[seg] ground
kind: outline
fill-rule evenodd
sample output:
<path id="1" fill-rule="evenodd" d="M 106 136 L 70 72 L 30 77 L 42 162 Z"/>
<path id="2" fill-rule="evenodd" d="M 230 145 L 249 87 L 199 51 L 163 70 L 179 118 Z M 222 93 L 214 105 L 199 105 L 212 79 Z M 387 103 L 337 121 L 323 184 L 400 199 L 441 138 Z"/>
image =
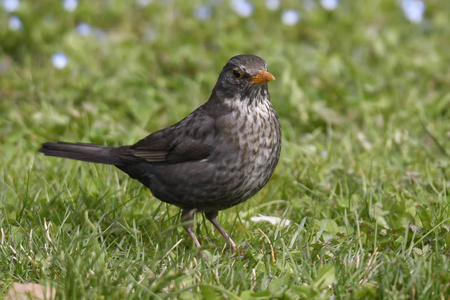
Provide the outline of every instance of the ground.
<path id="1" fill-rule="evenodd" d="M 302 299 L 327 298 L 441 299 L 450 297 L 450 90 L 450 33 L 449 4 L 439 1 L 427 1 L 423 19 L 410 19 L 401 5 L 408 1 L 341 1 L 334 10 L 327 10 L 317 1 L 283 1 L 280 8 L 270 11 L 265 1 L 215 1 L 140 1 L 80 1 L 74 10 L 53 1 L 21 1 L 16 11 L 4 6 L 0 14 L 0 295 L 6 294 L 14 283 L 36 283 L 54 287 L 59 298 L 72 299 L 222 298 L 233 299 Z M 203 261 L 180 225 L 179 209 L 156 200 L 150 191 L 115 168 L 42 156 L 36 150 L 46 141 L 88 142 L 109 145 L 131 144 L 154 131 L 177 122 L 207 100 L 224 63 L 231 57 L 245 52 L 263 57 L 277 80 L 269 84 L 270 96 L 282 123 L 283 147 L 280 162 L 268 185 L 253 198 L 236 207 L 221 212 L 218 219 L 239 246 L 241 255 L 234 255 L 219 234 L 202 216 L 197 216 L 195 229 L 208 259 Z M 289 219 L 290 226 L 251 221 L 260 215 Z M 281 17 L 287 8 L 293 16 L 301 16 L 298 23 L 283 23 Z"/>

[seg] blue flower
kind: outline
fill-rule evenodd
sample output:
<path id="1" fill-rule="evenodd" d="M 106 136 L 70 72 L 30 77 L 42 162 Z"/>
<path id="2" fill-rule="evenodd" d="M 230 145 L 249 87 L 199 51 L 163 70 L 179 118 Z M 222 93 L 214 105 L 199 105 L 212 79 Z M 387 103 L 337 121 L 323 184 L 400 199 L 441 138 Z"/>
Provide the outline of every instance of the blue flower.
<path id="1" fill-rule="evenodd" d="M 71 12 L 75 10 L 77 8 L 78 4 L 78 0 L 63 0 L 63 7 L 66 11 Z"/>
<path id="2" fill-rule="evenodd" d="M 281 4 L 281 0 L 265 0 L 266 7 L 270 10 L 275 10 L 279 9 L 279 8 Z"/>
<path id="3" fill-rule="evenodd" d="M 62 52 L 58 52 L 54 54 L 51 59 L 53 66 L 58 69 L 62 69 L 66 67 L 68 63 L 68 59 L 66 55 Z"/>
<path id="4" fill-rule="evenodd" d="M 301 15 L 299 11 L 292 9 L 287 9 L 282 12 L 281 19 L 284 24 L 288 26 L 293 26 L 297 24 L 300 20 L 301 19 Z"/>
<path id="5" fill-rule="evenodd" d="M 20 30 L 24 27 L 23 26 L 22 22 L 18 16 L 14 15 L 13 15 L 9 17 L 8 21 L 8 25 L 10 29 L 15 31 Z"/>
<path id="6" fill-rule="evenodd" d="M 144 34 L 143 35 L 143 39 L 151 42 L 152 41 L 156 40 L 158 35 L 157 31 L 153 28 L 152 27 L 148 27 L 148 28 Z"/>
<path id="7" fill-rule="evenodd" d="M 94 36 L 98 42 L 99 41 L 102 42 L 107 40 L 108 36 L 107 32 L 101 29 L 97 28 L 95 28 L 93 32 L 94 32 Z"/>
<path id="8" fill-rule="evenodd" d="M 2 5 L 5 12 L 9 13 L 17 11 L 20 7 L 20 1 L 18 0 L 3 0 Z"/>
<path id="9" fill-rule="evenodd" d="M 153 0 L 136 0 L 138 6 L 143 7 L 147 6 L 153 2 Z"/>
<path id="10" fill-rule="evenodd" d="M 84 37 L 88 36 L 92 34 L 92 27 L 89 25 L 83 22 L 79 22 L 75 29 L 75 30 L 80 36 L 84 36 Z"/>
<path id="11" fill-rule="evenodd" d="M 303 8 L 308 11 L 310 11 L 314 9 L 315 9 L 316 5 L 316 2 L 313 0 L 304 0 L 303 3 Z"/>
<path id="12" fill-rule="evenodd" d="M 320 3 L 323 8 L 327 10 L 335 10 L 339 5 L 339 0 L 320 0 Z"/>
<path id="13" fill-rule="evenodd" d="M 422 22 L 423 21 L 423 17 L 426 7 L 426 3 L 420 0 L 401 0 L 400 3 L 401 7 L 406 18 L 411 22 L 417 24 Z"/>
<path id="14" fill-rule="evenodd" d="M 231 2 L 231 6 L 232 8 L 239 16 L 244 17 L 249 17 L 253 14 L 254 10 L 254 6 L 253 3 L 246 0 L 232 0 Z"/>
<path id="15" fill-rule="evenodd" d="M 194 8 L 193 13 L 194 17 L 199 20 L 207 20 L 211 18 L 212 16 L 212 8 L 209 6 L 203 5 L 199 5 Z"/>

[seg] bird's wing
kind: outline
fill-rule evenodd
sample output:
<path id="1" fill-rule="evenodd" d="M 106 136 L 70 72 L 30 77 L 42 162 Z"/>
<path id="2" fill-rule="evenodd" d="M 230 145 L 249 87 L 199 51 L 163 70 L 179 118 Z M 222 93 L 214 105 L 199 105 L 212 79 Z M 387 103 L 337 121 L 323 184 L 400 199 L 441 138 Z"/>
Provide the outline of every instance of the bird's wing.
<path id="1" fill-rule="evenodd" d="M 149 162 L 159 162 L 176 163 L 204 159 L 208 157 L 212 148 L 212 144 L 215 134 L 215 120 L 210 116 L 198 115 L 191 115 L 178 123 L 172 126 L 154 133 L 141 140 L 132 146 L 128 151 L 136 157 L 144 159 Z"/>

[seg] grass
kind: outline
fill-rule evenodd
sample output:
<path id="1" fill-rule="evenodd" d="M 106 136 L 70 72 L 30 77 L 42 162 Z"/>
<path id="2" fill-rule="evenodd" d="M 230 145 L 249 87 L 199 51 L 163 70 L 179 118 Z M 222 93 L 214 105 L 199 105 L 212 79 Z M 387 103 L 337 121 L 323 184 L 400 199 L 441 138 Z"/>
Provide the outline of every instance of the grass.
<path id="1" fill-rule="evenodd" d="M 200 22 L 191 16 L 195 2 L 156 1 L 142 9 L 132 2 L 81 2 L 72 14 L 50 1 L 23 1 L 17 14 L 25 26 L 19 32 L 7 28 L 8 13 L 0 12 L 0 174 L 0 295 L 5 294 L 14 282 L 32 282 L 54 286 L 60 299 L 192 299 L 319 299 L 338 298 L 441 299 L 450 297 L 450 159 L 450 73 L 448 68 L 450 40 L 449 4 L 428 0 L 424 22 L 419 24 L 408 23 L 396 1 L 342 1 L 337 11 L 326 11 L 319 6 L 308 12 L 296 1 L 283 1 L 282 8 L 300 9 L 303 20 L 293 28 L 280 23 L 280 11 L 268 11 L 262 1 L 257 3 L 252 18 L 240 18 L 226 2 L 213 7 L 213 19 Z M 42 142 L 62 140 L 114 145 L 131 144 L 149 133 L 173 124 L 206 101 L 224 63 L 233 55 L 247 52 L 264 57 L 277 80 L 269 84 L 272 100 L 282 122 L 283 148 L 280 162 L 269 184 L 249 201 L 220 213 L 219 220 L 246 255 L 234 257 L 223 239 L 202 216 L 197 216 L 195 228 L 209 261 L 198 259 L 197 252 L 180 225 L 179 209 L 157 201 L 148 190 L 113 167 L 45 157 L 36 152 Z M 80 36 L 73 30 L 80 21 L 107 32 L 107 40 Z M 250 218 L 260 214 L 292 220 L 290 227 L 252 222 Z M 61 50 L 70 58 L 67 67 L 59 71 L 50 64 L 51 55 Z"/>

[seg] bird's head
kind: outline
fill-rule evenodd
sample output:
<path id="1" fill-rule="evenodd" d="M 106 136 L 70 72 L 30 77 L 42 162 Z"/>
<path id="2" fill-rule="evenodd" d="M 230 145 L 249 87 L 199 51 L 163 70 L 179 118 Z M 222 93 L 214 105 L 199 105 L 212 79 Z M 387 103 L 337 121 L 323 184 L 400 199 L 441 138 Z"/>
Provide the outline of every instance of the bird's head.
<path id="1" fill-rule="evenodd" d="M 268 96 L 267 86 L 267 82 L 275 80 L 275 77 L 267 71 L 267 63 L 261 58 L 254 55 L 239 55 L 233 57 L 227 62 L 219 76 L 219 77 L 213 92 L 218 98 L 230 101 L 252 101 L 256 100 L 262 96 Z"/>

